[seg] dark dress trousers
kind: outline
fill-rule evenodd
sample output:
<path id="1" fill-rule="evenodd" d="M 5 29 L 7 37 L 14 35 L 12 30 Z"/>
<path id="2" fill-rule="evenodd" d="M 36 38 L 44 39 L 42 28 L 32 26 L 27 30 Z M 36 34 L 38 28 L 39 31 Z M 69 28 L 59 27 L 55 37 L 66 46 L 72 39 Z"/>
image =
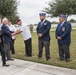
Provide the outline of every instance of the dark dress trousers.
<path id="1" fill-rule="evenodd" d="M 15 40 L 13 39 L 11 39 L 10 44 L 10 49 L 12 54 L 15 54 L 15 50 L 14 45 Z"/>
<path id="2" fill-rule="evenodd" d="M 25 45 L 25 50 L 27 58 L 28 57 L 32 57 L 32 38 L 29 39 L 24 41 Z"/>

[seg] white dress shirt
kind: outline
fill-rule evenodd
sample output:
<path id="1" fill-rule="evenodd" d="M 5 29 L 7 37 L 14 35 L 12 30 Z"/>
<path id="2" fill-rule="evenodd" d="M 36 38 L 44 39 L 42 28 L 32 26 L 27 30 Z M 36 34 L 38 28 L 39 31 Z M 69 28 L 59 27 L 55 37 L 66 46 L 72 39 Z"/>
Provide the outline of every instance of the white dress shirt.
<path id="1" fill-rule="evenodd" d="M 16 27 L 13 25 L 9 25 L 11 26 L 8 26 L 10 30 L 11 31 L 15 32 L 16 31 Z M 12 36 L 12 39 L 15 39 L 16 37 L 17 36 Z"/>
<path id="2" fill-rule="evenodd" d="M 1 32 L 2 23 L 0 26 L 0 30 Z"/>

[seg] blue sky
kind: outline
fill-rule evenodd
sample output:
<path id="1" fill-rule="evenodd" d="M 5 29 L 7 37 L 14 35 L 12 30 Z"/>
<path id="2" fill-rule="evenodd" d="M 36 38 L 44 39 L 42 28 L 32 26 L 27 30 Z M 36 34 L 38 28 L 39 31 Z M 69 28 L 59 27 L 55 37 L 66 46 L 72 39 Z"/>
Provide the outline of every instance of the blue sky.
<path id="1" fill-rule="evenodd" d="M 20 0 L 20 5 L 18 6 L 18 12 L 19 12 L 19 15 L 21 20 L 22 19 L 23 23 L 26 23 L 26 24 L 35 24 L 36 23 L 37 24 L 39 22 L 39 14 L 44 8 L 48 6 L 48 2 L 51 1 L 51 0 Z M 49 21 L 58 21 L 58 18 L 47 18 Z M 71 19 L 71 18 L 76 19 L 75 17 L 76 17 L 76 16 L 72 16 L 68 18 Z M 53 0 L 52 0 L 53 1 Z"/>

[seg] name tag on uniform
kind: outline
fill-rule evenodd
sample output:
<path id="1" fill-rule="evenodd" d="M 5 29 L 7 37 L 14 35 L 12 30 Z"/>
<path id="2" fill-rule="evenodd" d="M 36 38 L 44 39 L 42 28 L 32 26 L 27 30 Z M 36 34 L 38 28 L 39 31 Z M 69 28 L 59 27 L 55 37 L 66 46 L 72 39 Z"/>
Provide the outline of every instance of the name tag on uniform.
<path id="1" fill-rule="evenodd" d="M 44 25 L 47 25 L 47 23 L 44 23 Z"/>
<path id="2" fill-rule="evenodd" d="M 65 31 L 65 27 L 62 27 L 62 31 L 64 32 Z"/>

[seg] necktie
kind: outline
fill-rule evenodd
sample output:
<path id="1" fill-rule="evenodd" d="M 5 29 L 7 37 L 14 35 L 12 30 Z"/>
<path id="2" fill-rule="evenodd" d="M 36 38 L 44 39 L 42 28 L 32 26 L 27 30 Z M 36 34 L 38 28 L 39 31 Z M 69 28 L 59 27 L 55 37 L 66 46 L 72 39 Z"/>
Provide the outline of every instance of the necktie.
<path id="1" fill-rule="evenodd" d="M 60 31 L 62 27 L 62 23 L 61 23 L 58 28 L 58 31 Z"/>
<path id="2" fill-rule="evenodd" d="M 42 21 L 41 24 L 41 28 L 43 24 L 43 23 Z"/>

